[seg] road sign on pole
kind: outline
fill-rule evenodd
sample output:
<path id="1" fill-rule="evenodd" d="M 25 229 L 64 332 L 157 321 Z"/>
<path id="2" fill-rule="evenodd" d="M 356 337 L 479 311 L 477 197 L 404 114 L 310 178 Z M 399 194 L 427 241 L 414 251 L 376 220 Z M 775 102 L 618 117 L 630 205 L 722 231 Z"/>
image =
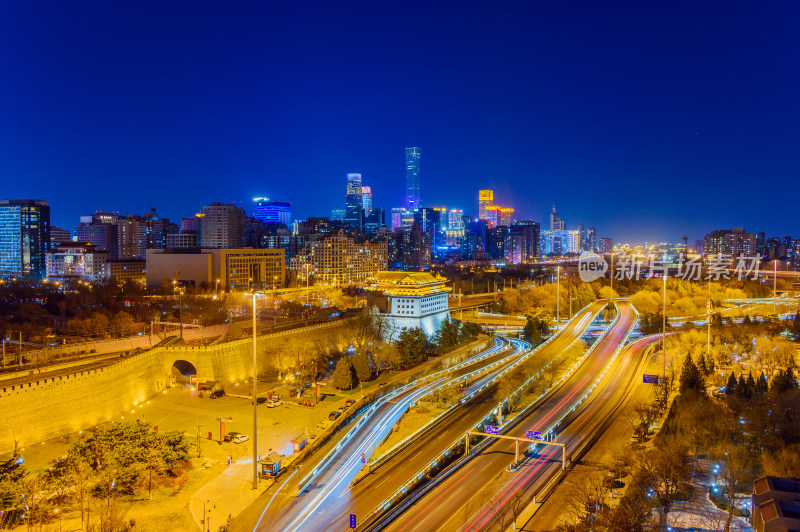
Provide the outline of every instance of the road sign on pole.
<path id="1" fill-rule="evenodd" d="M 487 433 L 492 434 L 499 434 L 499 426 L 485 425 L 483 430 Z"/>
<path id="2" fill-rule="evenodd" d="M 643 383 L 650 384 L 658 384 L 660 378 L 656 375 L 648 374 L 643 374 Z"/>
<path id="3" fill-rule="evenodd" d="M 349 522 L 349 526 L 352 530 L 357 528 L 357 524 L 356 515 L 354 514 L 350 514 L 349 517 L 350 518 Z"/>
<path id="4" fill-rule="evenodd" d="M 543 439 L 542 438 L 542 433 L 538 431 L 532 431 L 528 430 L 530 431 L 526 431 L 526 437 L 530 439 L 539 440 Z"/>

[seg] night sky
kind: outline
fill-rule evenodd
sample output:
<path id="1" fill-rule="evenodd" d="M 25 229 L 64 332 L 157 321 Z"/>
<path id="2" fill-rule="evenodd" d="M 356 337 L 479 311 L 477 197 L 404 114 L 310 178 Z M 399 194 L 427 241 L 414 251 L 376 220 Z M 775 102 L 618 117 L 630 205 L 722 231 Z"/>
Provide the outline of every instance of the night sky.
<path id="1" fill-rule="evenodd" d="M 293 203 L 294 216 L 329 215 L 331 207 L 344 202 L 346 172 L 358 171 L 373 189 L 374 203 L 387 209 L 403 204 L 404 146 L 422 147 L 422 203 L 477 212 L 477 189 L 494 188 L 497 203 L 515 206 L 519 218 L 531 217 L 545 224 L 553 202 L 571 230 L 580 222 L 618 240 L 677 240 L 686 233 L 692 242 L 710 229 L 742 225 L 748 230 L 800 237 L 796 208 L 800 197 L 800 2 L 575 3 L 555 2 L 416 4 L 410 2 L 328 3 L 324 6 L 298 2 L 238 4 L 227 2 L 32 2 L 6 2 L 0 10 L 0 197 L 47 199 L 53 207 L 52 224 L 74 230 L 80 216 L 100 209 L 142 214 L 152 207 L 171 219 L 190 215 L 208 202 L 248 201 L 256 195 Z"/>

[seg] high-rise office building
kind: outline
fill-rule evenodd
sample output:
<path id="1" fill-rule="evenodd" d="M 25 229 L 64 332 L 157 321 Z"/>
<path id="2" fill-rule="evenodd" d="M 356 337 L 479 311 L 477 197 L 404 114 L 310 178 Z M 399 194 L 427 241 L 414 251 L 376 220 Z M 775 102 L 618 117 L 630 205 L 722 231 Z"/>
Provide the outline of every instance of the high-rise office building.
<path id="1" fill-rule="evenodd" d="M 516 238 L 518 236 L 522 239 L 519 241 L 521 262 L 531 261 L 539 256 L 540 252 L 539 248 L 540 244 L 540 224 L 532 220 L 523 220 L 512 223 L 511 228 L 511 235 Z"/>
<path id="2" fill-rule="evenodd" d="M 340 221 L 344 221 L 346 212 L 344 208 L 339 207 L 335 207 L 331 209 L 331 220 Z"/>
<path id="3" fill-rule="evenodd" d="M 560 255 L 580 253 L 580 236 L 578 231 L 558 230 L 553 231 L 547 231 L 541 232 L 540 241 L 540 249 L 542 255 Z"/>
<path id="4" fill-rule="evenodd" d="M 359 229 L 363 228 L 363 216 L 362 177 L 360 173 L 349 173 L 347 176 L 347 185 L 345 203 L 345 214 L 344 221 L 352 227 Z"/>
<path id="5" fill-rule="evenodd" d="M 599 253 L 612 253 L 614 250 L 614 243 L 613 239 L 604 237 L 599 239 Z"/>
<path id="6" fill-rule="evenodd" d="M 143 217 L 146 230 L 146 249 L 164 249 L 167 247 L 166 240 L 167 234 L 178 233 L 178 225 L 170 222 L 168 218 L 159 217 L 154 208 L 151 213 L 146 213 Z"/>
<path id="7" fill-rule="evenodd" d="M 144 260 L 146 257 L 146 251 L 148 247 L 148 230 L 146 221 L 139 216 L 135 215 L 129 215 L 121 218 L 117 221 L 118 241 L 118 259 L 125 260 Z M 166 247 L 166 241 L 164 247 L 155 247 L 152 249 L 162 249 Z"/>
<path id="8" fill-rule="evenodd" d="M 371 213 L 373 208 L 371 188 L 372 187 L 368 186 L 362 185 L 361 189 L 362 193 L 362 202 L 364 213 L 364 218 L 368 217 Z"/>
<path id="9" fill-rule="evenodd" d="M 243 245 L 245 223 L 247 218 L 243 210 L 233 205 L 218 203 L 213 203 L 202 208 L 203 217 L 201 219 L 201 248 L 219 248 L 223 249 L 234 248 L 239 248 Z"/>
<path id="10" fill-rule="evenodd" d="M 50 208 L 45 200 L 0 200 L 0 277 L 11 276 L 22 276 L 40 278 L 46 276 L 46 254 L 50 249 Z"/>
<path id="11" fill-rule="evenodd" d="M 424 230 L 420 225 L 414 225 L 408 230 L 402 231 L 400 242 L 400 253 L 402 257 L 402 267 L 406 270 L 424 270 L 430 268 L 431 260 L 431 233 Z"/>
<path id="12" fill-rule="evenodd" d="M 97 251 L 106 251 L 110 260 L 115 260 L 119 259 L 118 213 L 102 212 L 98 211 L 94 214 L 89 216 L 81 216 L 79 225 L 76 228 L 77 240 L 81 242 L 88 242 L 94 245 Z"/>
<path id="13" fill-rule="evenodd" d="M 587 231 L 587 249 L 593 252 L 597 251 L 597 239 L 596 228 L 590 227 Z"/>
<path id="14" fill-rule="evenodd" d="M 288 227 L 291 226 L 291 202 L 283 202 L 273 201 L 268 198 L 253 198 L 256 205 L 254 217 L 265 224 L 282 224 Z"/>
<path id="15" fill-rule="evenodd" d="M 552 211 L 550 215 L 550 230 L 553 231 L 565 230 L 566 226 L 565 222 L 557 213 L 555 205 L 552 205 Z"/>
<path id="16" fill-rule="evenodd" d="M 385 224 L 385 213 L 383 208 L 378 207 L 373 209 L 372 209 L 370 214 L 364 217 L 364 230 L 368 232 L 376 232 L 382 228 Z"/>
<path id="17" fill-rule="evenodd" d="M 493 190 L 479 190 L 478 213 L 478 220 L 486 220 L 486 209 L 493 205 Z"/>
<path id="18" fill-rule="evenodd" d="M 420 178 L 420 148 L 415 147 L 405 148 L 406 178 L 406 187 L 405 208 L 410 211 L 420 207 L 421 203 Z"/>
<path id="19" fill-rule="evenodd" d="M 195 216 L 187 218 L 181 218 L 181 222 L 180 227 L 181 232 L 188 232 L 199 233 L 200 229 L 200 219 L 202 216 Z"/>
<path id="20" fill-rule="evenodd" d="M 403 223 L 403 219 L 406 215 L 407 212 L 405 208 L 396 208 L 391 209 L 391 226 L 390 226 L 393 231 L 397 229 L 402 227 Z"/>
<path id="21" fill-rule="evenodd" d="M 448 230 L 455 231 L 462 231 L 463 233 L 464 227 L 463 214 L 462 210 L 458 209 L 450 209 L 448 217 Z"/>
<path id="22" fill-rule="evenodd" d="M 51 248 L 56 248 L 54 247 L 64 242 L 71 241 L 71 235 L 69 230 L 62 229 L 57 227 L 51 227 L 50 232 L 50 236 Z"/>

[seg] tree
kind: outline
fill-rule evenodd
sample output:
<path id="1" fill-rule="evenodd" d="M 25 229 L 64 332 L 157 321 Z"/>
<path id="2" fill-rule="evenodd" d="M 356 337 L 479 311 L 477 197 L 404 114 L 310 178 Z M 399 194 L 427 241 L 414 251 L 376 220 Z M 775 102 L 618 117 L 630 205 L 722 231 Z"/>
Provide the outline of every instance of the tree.
<path id="1" fill-rule="evenodd" d="M 438 345 L 443 348 L 448 348 L 459 344 L 460 338 L 460 322 L 456 320 L 452 320 L 448 318 L 442 322 L 438 335 Z"/>
<path id="2" fill-rule="evenodd" d="M 725 395 L 729 396 L 734 394 L 736 390 L 737 382 L 735 375 L 732 371 L 728 378 L 727 383 L 725 387 Z"/>
<path id="3" fill-rule="evenodd" d="M 609 286 L 604 286 L 599 289 L 598 295 L 600 299 L 610 300 L 612 299 L 616 299 L 620 296 L 616 291 Z"/>
<path id="4" fill-rule="evenodd" d="M 22 488 L 22 482 L 26 474 L 22 457 L 15 451 L 7 460 L 0 462 L 0 527 L 4 528 L 16 526 L 22 513 L 24 508 L 20 501 L 19 494 Z"/>
<path id="5" fill-rule="evenodd" d="M 372 375 L 372 369 L 370 365 L 368 356 L 366 352 L 362 352 L 353 357 L 353 366 L 359 382 L 363 382 L 369 380 Z"/>
<path id="6" fill-rule="evenodd" d="M 332 385 L 338 389 L 351 389 L 356 385 L 357 381 L 355 371 L 351 362 L 346 356 L 342 356 L 338 361 L 335 369 L 332 375 Z"/>
<path id="7" fill-rule="evenodd" d="M 692 359 L 691 355 L 687 354 L 684 360 L 681 372 L 679 392 L 682 394 L 689 390 L 694 390 L 701 394 L 705 394 L 705 384 L 703 375 L 700 372 Z"/>
<path id="8" fill-rule="evenodd" d="M 547 320 L 545 320 L 539 317 L 532 316 L 528 316 L 525 326 L 522 333 L 523 339 L 535 346 L 541 342 L 543 337 L 549 333 L 549 328 Z"/>
<path id="9" fill-rule="evenodd" d="M 790 366 L 786 371 L 780 370 L 777 376 L 773 379 L 770 391 L 775 395 L 780 395 L 787 391 L 791 390 L 797 387 L 797 381 L 794 375 L 793 369 Z"/>
<path id="10" fill-rule="evenodd" d="M 744 400 L 750 399 L 751 395 L 751 391 L 744 377 L 741 373 L 739 379 L 736 385 L 736 396 Z"/>
<path id="11" fill-rule="evenodd" d="M 409 367 L 425 361 L 428 355 L 427 339 L 424 332 L 421 328 L 413 328 L 411 329 L 403 328 L 400 333 L 396 345 L 398 350 L 399 360 L 402 366 Z"/>
<path id="12" fill-rule="evenodd" d="M 687 456 L 687 449 L 685 444 L 679 440 L 673 440 L 651 449 L 642 451 L 637 458 L 638 468 L 634 476 L 634 481 L 644 493 L 652 493 L 658 511 L 660 528 L 666 527 L 667 517 L 673 503 L 681 499 L 683 495 L 691 492 L 691 479 L 693 472 L 692 465 Z"/>
<path id="13" fill-rule="evenodd" d="M 794 316 L 790 330 L 791 333 L 797 340 L 800 336 L 800 311 Z"/>

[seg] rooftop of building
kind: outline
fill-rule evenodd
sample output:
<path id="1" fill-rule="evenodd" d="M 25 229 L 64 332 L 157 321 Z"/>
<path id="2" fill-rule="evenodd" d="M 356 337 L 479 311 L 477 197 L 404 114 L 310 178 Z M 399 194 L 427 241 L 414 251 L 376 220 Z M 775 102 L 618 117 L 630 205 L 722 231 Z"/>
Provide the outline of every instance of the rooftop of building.
<path id="1" fill-rule="evenodd" d="M 768 476 L 764 476 L 755 480 L 753 486 L 755 495 L 759 495 L 771 491 L 778 491 L 800 496 L 800 478 L 788 478 Z"/>
<path id="2" fill-rule="evenodd" d="M 387 294 L 409 296 L 422 296 L 437 293 L 443 293 L 452 290 L 444 284 L 448 281 L 439 275 L 428 272 L 384 271 L 379 271 L 370 281 L 371 286 L 366 287 L 366 289 Z"/>

